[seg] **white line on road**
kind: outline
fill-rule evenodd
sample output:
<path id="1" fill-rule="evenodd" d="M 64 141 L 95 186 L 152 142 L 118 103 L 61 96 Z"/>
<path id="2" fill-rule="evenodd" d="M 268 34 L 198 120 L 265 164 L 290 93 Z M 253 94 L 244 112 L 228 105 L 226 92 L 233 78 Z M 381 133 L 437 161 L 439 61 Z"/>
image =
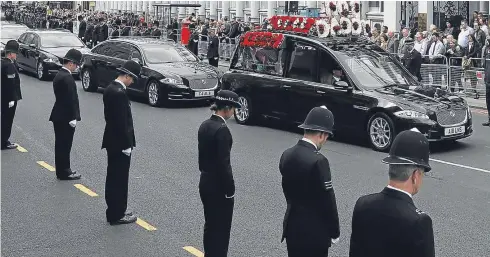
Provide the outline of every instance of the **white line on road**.
<path id="1" fill-rule="evenodd" d="M 430 158 L 430 160 L 436 162 L 448 165 L 450 165 L 463 168 L 469 169 L 486 173 L 490 173 L 490 170 L 486 170 L 484 169 L 472 167 L 464 165 L 453 163 L 441 160 L 434 159 Z"/>

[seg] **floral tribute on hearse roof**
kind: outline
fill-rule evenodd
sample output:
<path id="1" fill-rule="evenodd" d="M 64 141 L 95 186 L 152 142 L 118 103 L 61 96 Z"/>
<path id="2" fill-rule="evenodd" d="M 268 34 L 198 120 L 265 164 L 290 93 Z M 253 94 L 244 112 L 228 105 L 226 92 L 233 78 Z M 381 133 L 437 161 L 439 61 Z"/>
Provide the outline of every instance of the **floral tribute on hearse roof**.
<path id="1" fill-rule="evenodd" d="M 262 47 L 279 48 L 281 45 L 284 38 L 283 34 L 279 33 L 275 33 L 264 31 L 261 31 L 257 32 L 248 32 L 242 36 L 240 43 L 241 46 L 246 47 Z"/>

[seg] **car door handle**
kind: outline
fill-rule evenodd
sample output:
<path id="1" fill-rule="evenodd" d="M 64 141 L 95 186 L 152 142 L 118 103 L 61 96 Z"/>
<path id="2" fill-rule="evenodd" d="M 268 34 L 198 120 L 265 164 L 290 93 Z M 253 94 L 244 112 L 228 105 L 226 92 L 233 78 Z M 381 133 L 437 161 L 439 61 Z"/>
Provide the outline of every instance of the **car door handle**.
<path id="1" fill-rule="evenodd" d="M 325 94 L 326 92 L 325 91 L 317 90 L 316 92 L 320 94 Z"/>
<path id="2" fill-rule="evenodd" d="M 283 85 L 282 87 L 286 89 L 290 89 L 292 87 L 288 85 Z"/>

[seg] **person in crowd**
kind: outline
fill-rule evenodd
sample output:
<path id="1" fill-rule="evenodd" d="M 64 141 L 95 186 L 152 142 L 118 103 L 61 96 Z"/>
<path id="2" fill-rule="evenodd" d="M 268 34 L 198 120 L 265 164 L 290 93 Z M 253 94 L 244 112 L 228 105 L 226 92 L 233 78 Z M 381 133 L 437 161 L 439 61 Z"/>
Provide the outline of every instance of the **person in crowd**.
<path id="1" fill-rule="evenodd" d="M 222 90 L 217 93 L 215 103 L 210 107 L 214 114 L 200 125 L 198 132 L 198 148 L 200 177 L 199 188 L 199 193 L 204 209 L 204 216 L 205 220 L 203 241 L 204 249 L 204 256 L 215 257 L 226 257 L 228 254 L 228 250 L 234 205 L 235 185 L 230 159 L 230 155 L 233 143 L 233 139 L 226 122 L 234 113 L 235 108 L 240 108 L 241 106 L 238 101 L 238 95 L 232 91 Z"/>
<path id="2" fill-rule="evenodd" d="M 207 59 L 209 60 L 209 64 L 213 66 L 218 67 L 219 57 L 219 42 L 218 38 L 215 33 L 215 29 L 210 29 L 209 31 L 208 42 Z"/>
<path id="3" fill-rule="evenodd" d="M 445 48 L 445 47 L 442 41 L 442 35 L 436 32 L 432 34 L 432 42 L 430 46 L 429 47 L 429 59 L 431 63 L 434 63 L 441 64 L 444 62 L 444 58 L 441 57 L 446 53 Z"/>
<path id="4" fill-rule="evenodd" d="M 468 59 L 474 58 L 478 58 L 478 57 L 481 52 L 481 48 L 474 36 L 475 35 L 470 34 L 468 37 L 468 46 L 465 50 L 464 53 L 464 57 Z M 472 63 L 473 67 L 476 67 L 478 63 L 477 60 L 473 60 Z"/>
<path id="5" fill-rule="evenodd" d="M 86 42 L 89 43 L 92 47 L 94 46 L 93 41 L 93 34 L 95 27 L 92 19 L 91 16 L 88 20 L 87 29 L 86 28 L 84 37 Z"/>
<path id="6" fill-rule="evenodd" d="M 485 34 L 487 38 L 489 36 L 489 32 L 488 28 L 487 21 L 485 18 L 480 18 L 479 20 L 480 28 Z"/>
<path id="7" fill-rule="evenodd" d="M 121 21 L 120 19 L 116 19 L 114 24 L 113 25 L 113 30 L 111 34 L 111 38 L 118 38 L 121 34 L 120 35 L 121 31 L 120 27 L 121 25 Z"/>
<path id="8" fill-rule="evenodd" d="M 355 204 L 352 219 L 352 231 L 350 241 L 349 257 L 435 257 L 433 226 L 430 216 L 416 208 L 412 198 L 420 191 L 424 174 L 432 169 L 429 163 L 429 142 L 424 135 L 414 129 L 416 131 L 406 130 L 397 135 L 390 150 L 389 156 L 382 161 L 389 165 L 388 173 L 389 183 L 381 192 L 360 197 Z"/>
<path id="9" fill-rule="evenodd" d="M 84 19 L 82 15 L 79 15 L 78 18 L 79 23 L 78 32 L 78 36 L 85 44 L 85 34 L 87 27 L 86 21 Z"/>
<path id="10" fill-rule="evenodd" d="M 103 94 L 104 114 L 106 123 L 102 145 L 102 149 L 106 149 L 108 158 L 107 173 L 105 188 L 105 198 L 107 206 L 106 215 L 107 222 L 111 225 L 127 224 L 136 222 L 137 218 L 133 213 L 127 210 L 128 186 L 130 164 L 132 151 L 136 145 L 131 107 L 131 104 L 127 94 L 127 87 L 136 82 L 139 77 L 141 70 L 141 65 L 129 59 L 121 68 L 118 68 L 118 77 L 108 85 Z"/>
<path id="11" fill-rule="evenodd" d="M 404 65 L 411 74 L 417 78 L 419 82 L 422 81 L 422 77 L 420 71 L 422 63 L 422 57 L 420 53 L 415 49 L 413 40 L 408 38 L 405 42 L 404 55 L 402 58 Z"/>
<path id="12" fill-rule="evenodd" d="M 388 49 L 388 36 L 386 34 L 382 34 L 378 37 L 380 37 L 380 46 L 383 50 L 387 51 Z"/>
<path id="13" fill-rule="evenodd" d="M 398 48 L 398 41 L 396 37 L 395 39 L 395 34 L 391 31 L 387 33 L 388 37 L 387 50 L 389 53 L 396 53 L 396 52 Z"/>
<path id="14" fill-rule="evenodd" d="M 409 35 L 409 30 L 406 28 L 402 30 L 402 34 L 403 36 L 400 40 L 398 48 L 398 53 L 401 54 L 404 47 L 405 41 L 410 38 Z"/>
<path id="15" fill-rule="evenodd" d="M 283 223 L 282 241 L 286 238 L 288 257 L 323 257 L 328 256 L 328 251 L 332 244 L 338 243 L 340 235 L 339 220 L 329 161 L 324 155 L 319 152 L 329 137 L 333 137 L 334 117 L 331 111 L 324 106 L 313 108 L 299 127 L 304 130 L 304 136 L 296 145 L 284 151 L 280 159 L 279 168 L 282 178 L 282 186 L 287 205 Z"/>
<path id="16" fill-rule="evenodd" d="M 76 125 L 81 120 L 79 102 L 76 83 L 72 74 L 78 67 L 82 59 L 82 53 L 78 50 L 74 49 L 70 49 L 66 54 L 64 58 L 62 67 L 53 80 L 53 87 L 55 98 L 55 102 L 49 120 L 53 123 L 55 136 L 55 159 L 56 177 L 60 180 L 78 180 L 82 176 L 71 169 L 70 160 L 70 154 L 73 142 Z"/>
<path id="17" fill-rule="evenodd" d="M 476 21 L 474 24 L 474 34 L 473 34 L 475 41 L 478 46 L 480 46 L 480 50 L 485 44 L 486 38 L 486 36 L 485 32 L 481 29 L 479 24 Z M 481 56 L 481 51 L 478 51 L 477 55 L 479 59 Z"/>
<path id="18" fill-rule="evenodd" d="M 128 23 L 126 19 L 125 19 L 120 23 L 122 23 L 121 27 L 120 36 L 123 37 L 127 37 L 131 36 L 131 28 L 132 27 L 128 26 Z"/>
<path id="19" fill-rule="evenodd" d="M 470 29 L 468 28 L 467 23 L 464 19 L 462 22 L 461 20 L 460 31 L 460 32 L 458 36 L 458 45 L 461 47 L 466 49 L 468 46 L 468 37 L 470 33 Z"/>
<path id="20" fill-rule="evenodd" d="M 484 70 L 485 78 L 486 98 L 486 105 L 488 116 L 488 121 L 485 122 L 481 125 L 485 126 L 490 127 L 490 38 L 487 38 L 486 43 L 486 48 L 483 55 L 484 59 Z"/>
<path id="21" fill-rule="evenodd" d="M 101 37 L 99 38 L 100 33 L 101 35 L 101 22 L 99 18 L 96 18 L 95 21 L 95 25 L 94 29 L 92 33 L 92 39 L 93 47 L 95 47 L 100 41 Z"/>
<path id="22" fill-rule="evenodd" d="M 423 35 L 423 32 L 417 32 L 415 36 L 414 49 L 418 52 L 423 55 L 425 55 L 427 47 L 428 40 L 425 39 Z"/>
<path id="23" fill-rule="evenodd" d="M 153 27 L 152 25 L 153 30 L 151 36 L 155 38 L 160 38 L 162 34 L 161 30 L 159 28 L 159 22 L 155 20 L 153 23 Z"/>
<path id="24" fill-rule="evenodd" d="M 464 49 L 457 45 L 457 41 L 454 39 L 453 39 L 449 41 L 449 43 L 448 48 L 446 52 L 446 56 L 450 61 L 450 65 L 453 66 L 461 66 L 461 60 L 460 58 L 464 56 Z"/>
<path id="25" fill-rule="evenodd" d="M 446 37 L 450 35 L 452 36 L 454 32 L 454 28 L 453 28 L 451 23 L 448 19 L 448 21 L 446 21 L 446 29 L 444 31 L 443 35 Z"/>
<path id="26" fill-rule="evenodd" d="M 0 83 L 1 91 L 1 140 L 0 144 L 1 150 L 16 149 L 17 145 L 9 141 L 11 134 L 12 127 L 18 101 L 22 99 L 20 83 L 20 79 L 16 63 L 17 54 L 19 53 L 19 43 L 15 40 L 8 40 L 4 47 L 5 56 L 1 60 L 1 85 Z"/>
<path id="27" fill-rule="evenodd" d="M 101 17 L 99 20 L 99 24 L 100 26 L 98 36 L 98 42 L 102 42 L 108 39 L 109 34 L 108 30 L 108 26 L 105 21 L 104 17 Z"/>

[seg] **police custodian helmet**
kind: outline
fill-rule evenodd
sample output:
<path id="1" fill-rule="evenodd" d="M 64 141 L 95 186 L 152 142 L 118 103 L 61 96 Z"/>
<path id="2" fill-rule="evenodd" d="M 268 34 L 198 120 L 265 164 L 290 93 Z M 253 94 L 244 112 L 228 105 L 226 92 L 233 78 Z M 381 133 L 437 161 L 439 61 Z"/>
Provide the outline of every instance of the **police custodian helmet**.
<path id="1" fill-rule="evenodd" d="M 303 124 L 302 124 L 297 127 L 307 130 L 319 131 L 324 132 L 329 134 L 329 136 L 333 136 L 334 116 L 331 111 L 327 109 L 324 105 L 320 107 L 314 107 L 308 114 Z"/>
<path id="2" fill-rule="evenodd" d="M 9 40 L 6 44 L 4 48 L 4 51 L 7 53 L 18 53 L 19 49 L 19 45 L 17 41 L 15 40 Z"/>
<path id="3" fill-rule="evenodd" d="M 389 157 L 383 158 L 383 163 L 389 164 L 406 165 L 414 165 L 424 167 L 426 173 L 431 170 L 431 166 L 429 164 L 429 157 L 430 151 L 429 146 L 429 142 L 425 136 L 419 132 L 411 130 L 407 130 L 402 132 L 397 135 L 393 142 L 392 146 L 390 150 Z"/>

